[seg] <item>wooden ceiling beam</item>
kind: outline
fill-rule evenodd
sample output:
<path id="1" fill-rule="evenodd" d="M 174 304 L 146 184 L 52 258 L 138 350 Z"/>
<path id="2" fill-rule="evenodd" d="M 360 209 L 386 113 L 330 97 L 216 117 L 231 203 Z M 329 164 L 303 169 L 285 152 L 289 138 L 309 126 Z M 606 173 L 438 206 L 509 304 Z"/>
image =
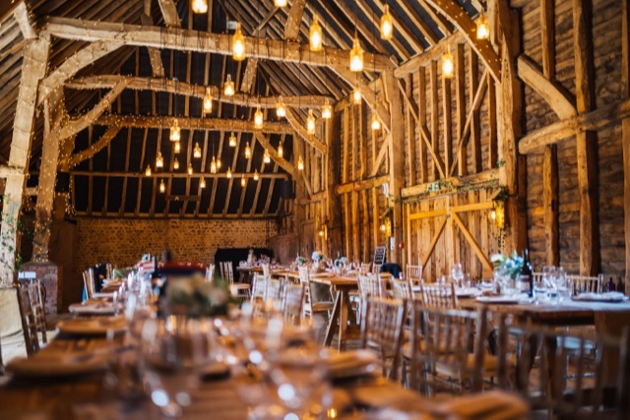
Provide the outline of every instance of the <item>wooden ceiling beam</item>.
<path id="1" fill-rule="evenodd" d="M 169 27 L 181 28 L 181 21 L 178 14 L 176 6 L 173 0 L 158 0 L 159 5 L 164 19 L 165 24 Z"/>
<path id="2" fill-rule="evenodd" d="M 277 153 L 276 149 L 272 146 L 269 140 L 266 136 L 259 132 L 254 132 L 255 137 L 264 149 L 267 150 L 272 160 L 277 163 L 277 164 L 295 179 L 296 173 L 294 165 L 290 163 Z"/>
<path id="3" fill-rule="evenodd" d="M 203 100 L 206 86 L 198 85 L 162 78 L 150 78 L 116 75 L 102 75 L 100 76 L 89 76 L 71 80 L 65 84 L 65 88 L 76 89 L 104 89 L 111 88 L 122 80 L 129 80 L 128 89 L 174 93 L 187 96 L 193 96 Z M 303 96 L 283 96 L 282 100 L 285 106 L 292 108 L 302 108 L 319 107 L 325 104 L 327 98 L 331 104 L 335 98 L 325 96 L 305 95 Z M 250 106 L 260 99 L 243 93 L 237 93 L 231 97 L 224 96 L 218 86 L 210 86 L 214 99 L 220 102 L 244 106 Z M 261 108 L 275 108 L 280 97 L 260 97 Z"/>
<path id="4" fill-rule="evenodd" d="M 151 48 L 151 46 L 148 50 L 151 65 L 152 69 L 152 73 L 154 77 L 165 77 L 165 72 L 160 50 L 156 48 Z M 141 21 L 143 25 L 151 26 L 153 23 L 152 17 L 146 14 L 141 14 Z"/>
<path id="5" fill-rule="evenodd" d="M 327 154 L 327 148 L 325 144 L 314 135 L 308 134 L 307 130 L 301 122 L 297 119 L 296 115 L 293 110 L 287 110 L 287 114 L 286 116 L 287 120 L 296 133 L 317 150 L 324 155 Z"/>
<path id="6" fill-rule="evenodd" d="M 284 33 L 284 39 L 289 40 L 296 40 L 297 42 L 300 32 L 300 28 L 302 24 L 306 2 L 306 0 L 294 0 L 291 6 L 289 11 Z"/>
<path id="7" fill-rule="evenodd" d="M 127 45 L 174 49 L 185 51 L 206 52 L 225 55 L 232 55 L 232 35 L 216 34 L 201 31 L 154 27 L 106 22 L 88 21 L 76 19 L 51 17 L 44 29 L 45 32 L 58 38 L 82 41 L 111 43 Z M 311 52 L 309 45 L 305 44 L 246 36 L 245 39 L 247 56 L 260 59 L 302 63 L 313 66 L 348 67 L 348 51 L 327 47 L 320 52 Z M 386 56 L 364 52 L 365 67 L 379 72 L 394 69 L 395 65 Z"/>
<path id="8" fill-rule="evenodd" d="M 255 129 L 253 121 L 208 118 L 152 116 L 122 115 L 109 114 L 100 117 L 93 123 L 96 125 L 129 127 L 138 128 L 155 128 L 168 129 L 173 126 L 176 120 L 180 128 L 184 130 L 203 130 L 218 131 L 251 132 L 260 131 L 264 133 L 293 134 L 293 130 L 289 124 L 276 122 L 266 122 L 262 130 Z"/>
<path id="9" fill-rule="evenodd" d="M 75 176 L 104 177 L 141 178 L 195 178 L 218 179 L 222 179 L 226 178 L 225 173 L 206 173 L 196 172 L 191 175 L 186 172 L 155 172 L 149 177 L 148 177 L 142 172 L 119 172 L 97 171 L 71 170 L 70 173 Z M 282 173 L 259 173 L 259 177 L 262 179 L 266 178 L 271 179 L 288 179 L 290 174 Z M 233 177 L 238 179 L 243 177 L 247 179 L 253 178 L 254 174 L 249 172 L 245 172 L 243 173 L 233 173 Z M 33 172 L 33 174 L 37 174 L 37 172 Z"/>
<path id="10" fill-rule="evenodd" d="M 36 31 L 33 23 L 26 3 L 20 2 L 18 6 L 15 9 L 13 13 L 22 34 L 25 39 L 29 40 L 37 38 L 37 31 Z"/>

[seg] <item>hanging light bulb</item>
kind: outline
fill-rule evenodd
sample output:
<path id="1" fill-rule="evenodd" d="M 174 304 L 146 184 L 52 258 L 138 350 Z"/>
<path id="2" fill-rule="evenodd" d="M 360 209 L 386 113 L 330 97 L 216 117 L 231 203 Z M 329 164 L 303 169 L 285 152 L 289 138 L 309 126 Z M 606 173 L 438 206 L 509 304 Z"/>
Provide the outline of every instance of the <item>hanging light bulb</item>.
<path id="1" fill-rule="evenodd" d="M 350 52 L 350 70 L 354 72 L 359 72 L 363 71 L 363 51 L 360 45 L 359 40 L 357 35 L 355 34 L 354 42 L 353 43 L 353 47 Z"/>
<path id="2" fill-rule="evenodd" d="M 301 155 L 300 157 L 299 155 L 298 164 L 298 170 L 304 170 L 304 162 Z"/>
<path id="3" fill-rule="evenodd" d="M 174 153 L 180 153 L 181 149 L 181 145 L 179 141 L 177 141 L 176 143 L 175 141 L 174 148 Z"/>
<path id="4" fill-rule="evenodd" d="M 283 148 L 282 143 L 280 143 L 277 150 L 277 153 L 279 157 L 283 157 Z"/>
<path id="5" fill-rule="evenodd" d="M 275 0 L 274 3 L 275 6 L 279 8 L 281 8 L 287 6 L 288 2 L 287 0 Z"/>
<path id="6" fill-rule="evenodd" d="M 260 105 L 258 105 L 257 110 L 255 113 L 254 118 L 254 128 L 258 130 L 262 129 L 263 127 L 263 114 L 260 108 Z"/>
<path id="7" fill-rule="evenodd" d="M 246 185 L 246 178 L 244 176 L 241 178 L 241 182 L 240 183 L 242 187 L 245 187 Z"/>
<path id="8" fill-rule="evenodd" d="M 237 143 L 237 141 L 236 137 L 233 132 L 232 132 L 229 138 L 229 146 L 232 147 L 236 147 Z"/>
<path id="9" fill-rule="evenodd" d="M 166 187 L 164 181 L 165 180 L 161 180 L 159 187 L 159 191 L 162 193 L 164 193 L 166 189 Z"/>
<path id="10" fill-rule="evenodd" d="M 329 103 L 328 98 L 326 98 L 325 103 L 322 108 L 322 118 L 325 119 L 330 119 L 332 116 L 332 107 Z"/>
<path id="11" fill-rule="evenodd" d="M 257 170 L 256 169 L 253 176 L 253 180 L 256 181 L 260 180 L 259 179 L 259 175 Z"/>
<path id="12" fill-rule="evenodd" d="M 271 158 L 269 153 L 266 148 L 263 157 L 263 162 L 266 164 L 271 163 Z"/>
<path id="13" fill-rule="evenodd" d="M 233 96 L 235 93 L 235 86 L 230 74 L 228 74 L 227 77 L 226 81 L 224 85 L 224 95 L 230 97 L 228 96 Z"/>
<path id="14" fill-rule="evenodd" d="M 237 21 L 236 25 L 236 29 L 235 33 L 233 37 L 233 59 L 236 61 L 241 61 L 246 58 L 245 49 L 246 49 L 245 40 L 241 30 L 241 23 Z"/>
<path id="15" fill-rule="evenodd" d="M 322 51 L 323 45 L 323 35 L 322 30 L 318 22 L 317 15 L 314 15 L 313 21 L 310 28 L 309 32 L 309 36 L 310 50 L 314 52 Z"/>
<path id="16" fill-rule="evenodd" d="M 360 89 L 359 86 L 355 86 L 355 87 L 352 93 L 352 98 L 354 103 L 356 104 L 360 104 L 362 100 L 362 94 Z"/>
<path id="17" fill-rule="evenodd" d="M 206 187 L 206 183 L 205 178 L 202 177 L 200 181 L 199 187 L 203 189 L 204 188 Z"/>
<path id="18" fill-rule="evenodd" d="M 213 156 L 211 163 L 210 170 L 211 173 L 214 174 L 217 172 L 217 166 L 215 157 Z"/>
<path id="19" fill-rule="evenodd" d="M 199 14 L 206 13 L 208 10 L 208 5 L 207 0 L 191 0 L 191 6 L 193 13 Z"/>
<path id="20" fill-rule="evenodd" d="M 481 12 L 476 22 L 477 28 L 477 39 L 488 39 L 490 30 L 489 29 L 489 25 L 487 20 L 484 14 L 482 13 Z"/>
<path id="21" fill-rule="evenodd" d="M 170 133 L 169 140 L 175 142 L 180 141 L 181 137 L 181 131 L 178 125 L 178 120 L 176 119 L 174 120 L 174 124 L 170 129 Z"/>
<path id="22" fill-rule="evenodd" d="M 376 113 L 372 113 L 371 129 L 374 131 L 380 130 L 381 128 L 381 123 Z"/>
<path id="23" fill-rule="evenodd" d="M 307 130 L 308 134 L 313 135 L 315 132 L 315 119 L 313 115 L 312 110 L 309 110 L 307 121 Z"/>
<path id="24" fill-rule="evenodd" d="M 282 101 L 282 99 L 280 96 L 279 101 L 276 107 L 276 113 L 278 118 L 282 118 L 286 117 L 286 110 L 285 106 Z"/>
<path id="25" fill-rule="evenodd" d="M 389 11 L 389 6 L 385 4 L 385 9 L 384 14 L 381 18 L 380 23 L 380 35 L 382 40 L 388 40 L 392 39 L 393 35 L 393 19 Z"/>
<path id="26" fill-rule="evenodd" d="M 248 160 L 251 156 L 251 149 L 249 145 L 249 142 L 246 143 L 245 154 L 245 156 Z"/>
<path id="27" fill-rule="evenodd" d="M 173 164 L 173 168 L 174 170 L 178 170 L 180 166 L 179 162 L 177 158 L 175 158 Z"/>
<path id="28" fill-rule="evenodd" d="M 229 179 L 233 178 L 232 177 L 231 167 L 230 169 L 229 167 L 226 173 L 226 177 Z"/>
<path id="29" fill-rule="evenodd" d="M 220 158 L 221 157 L 217 157 L 217 168 L 220 169 L 221 169 L 222 165 Z"/>
<path id="30" fill-rule="evenodd" d="M 193 167 L 191 163 L 189 163 L 188 166 L 187 170 L 189 175 L 192 175 L 193 173 Z"/>
<path id="31" fill-rule="evenodd" d="M 163 168 L 164 162 L 164 160 L 161 154 L 161 152 L 158 152 L 158 154 L 156 158 L 156 165 L 155 163 L 156 168 Z"/>
<path id="32" fill-rule="evenodd" d="M 147 165 L 147 167 L 145 171 L 145 176 L 149 177 L 153 174 L 152 173 L 150 165 Z"/>
<path id="33" fill-rule="evenodd" d="M 199 142 L 196 142 L 193 151 L 193 157 L 196 158 L 201 158 L 201 149 L 198 143 Z"/>
<path id="34" fill-rule="evenodd" d="M 452 77 L 454 68 L 453 57 L 450 51 L 450 47 L 448 46 L 447 45 L 447 50 L 443 56 L 442 57 L 442 71 L 443 77 L 447 78 L 451 78 Z"/>
<path id="35" fill-rule="evenodd" d="M 213 99 L 210 86 L 208 88 L 207 86 L 205 95 L 203 101 L 203 113 L 205 114 L 209 114 L 212 112 L 213 104 Z"/>

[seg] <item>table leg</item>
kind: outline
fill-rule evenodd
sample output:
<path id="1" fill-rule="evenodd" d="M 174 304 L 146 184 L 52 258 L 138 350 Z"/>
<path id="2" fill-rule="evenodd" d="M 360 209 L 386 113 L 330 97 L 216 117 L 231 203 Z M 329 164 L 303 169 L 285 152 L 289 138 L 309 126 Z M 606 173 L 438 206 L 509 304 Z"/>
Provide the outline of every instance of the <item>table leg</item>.
<path id="1" fill-rule="evenodd" d="M 330 317 L 329 322 L 326 333 L 324 344 L 327 346 L 331 345 L 335 330 L 337 327 L 338 322 L 340 318 L 341 292 L 337 292 L 335 297 L 333 309 L 332 313 Z"/>
<path id="2" fill-rule="evenodd" d="M 348 320 L 348 310 L 349 306 L 347 301 L 349 295 L 342 290 L 339 293 L 340 307 L 339 322 L 338 345 L 338 350 L 341 351 L 345 349 L 345 338 L 347 328 Z"/>

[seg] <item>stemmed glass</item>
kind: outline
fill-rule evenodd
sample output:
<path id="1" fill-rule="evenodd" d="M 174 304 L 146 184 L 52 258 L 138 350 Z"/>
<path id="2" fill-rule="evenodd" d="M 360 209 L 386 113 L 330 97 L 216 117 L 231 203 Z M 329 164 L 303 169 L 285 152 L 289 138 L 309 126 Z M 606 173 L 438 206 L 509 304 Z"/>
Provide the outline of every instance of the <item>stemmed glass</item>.
<path id="1" fill-rule="evenodd" d="M 461 263 L 454 263 L 451 269 L 451 276 L 455 282 L 455 284 L 459 287 L 463 287 L 463 283 L 464 275 Z"/>

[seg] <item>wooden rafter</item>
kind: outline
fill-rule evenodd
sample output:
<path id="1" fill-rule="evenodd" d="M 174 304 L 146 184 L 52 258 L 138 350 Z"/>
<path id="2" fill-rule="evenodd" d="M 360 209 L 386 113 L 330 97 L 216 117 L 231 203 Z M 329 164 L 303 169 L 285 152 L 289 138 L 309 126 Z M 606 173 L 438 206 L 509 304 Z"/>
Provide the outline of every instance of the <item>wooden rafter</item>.
<path id="1" fill-rule="evenodd" d="M 294 0 L 289 11 L 286 25 L 285 27 L 284 38 L 288 40 L 297 40 L 300 32 L 300 28 L 302 23 L 304 11 L 306 4 L 306 0 Z"/>
<path id="2" fill-rule="evenodd" d="M 160 50 L 156 48 L 148 48 L 149 57 L 152 69 L 153 77 L 164 77 L 165 73 L 162 59 Z M 152 17 L 146 14 L 141 14 L 141 21 L 143 25 L 152 26 L 153 22 Z"/>
<path id="3" fill-rule="evenodd" d="M 232 56 L 232 35 L 216 34 L 206 32 L 173 28 L 148 27 L 137 25 L 51 17 L 43 30 L 51 35 L 64 39 L 93 42 L 120 43 L 127 45 L 174 49 L 185 51 L 205 52 Z M 325 46 L 321 52 L 311 52 L 308 44 L 304 44 L 246 36 L 245 40 L 248 57 L 289 62 L 297 62 L 314 66 L 347 67 L 348 52 Z M 386 56 L 364 52 L 365 67 L 378 71 L 393 70 L 394 65 Z"/>
<path id="4" fill-rule="evenodd" d="M 225 173 L 218 173 L 214 174 L 210 173 L 194 173 L 191 175 L 185 172 L 162 172 L 156 173 L 150 177 L 146 177 L 144 173 L 130 172 L 97 171 L 71 170 L 71 174 L 75 176 L 105 177 L 150 178 L 166 179 L 177 178 L 196 178 L 219 179 L 223 179 L 226 177 Z M 283 173 L 259 173 L 259 178 L 280 179 L 289 179 L 289 174 Z M 244 173 L 233 173 L 233 177 L 238 178 L 244 177 L 248 179 L 253 177 L 254 173 L 246 172 Z"/>
<path id="5" fill-rule="evenodd" d="M 159 5 L 164 19 L 165 24 L 170 27 L 181 27 L 181 21 L 179 17 L 175 3 L 173 0 L 158 0 Z"/>
<path id="6" fill-rule="evenodd" d="M 272 160 L 293 177 L 295 177 L 296 172 L 294 166 L 277 153 L 276 149 L 270 143 L 266 136 L 259 132 L 254 132 L 255 137 L 264 149 L 267 150 Z"/>
<path id="7" fill-rule="evenodd" d="M 20 2 L 13 12 L 16 20 L 24 38 L 28 40 L 37 38 L 37 33 L 35 29 L 26 3 Z"/>
<path id="8" fill-rule="evenodd" d="M 71 158 L 69 166 L 72 167 L 87 159 L 92 157 L 101 150 L 105 147 L 109 145 L 112 140 L 116 137 L 121 128 L 118 126 L 113 126 L 109 128 L 97 142 L 92 144 L 86 149 L 78 153 Z"/>
<path id="9" fill-rule="evenodd" d="M 296 133 L 317 150 L 323 154 L 327 154 L 327 149 L 325 144 L 320 141 L 317 137 L 308 133 L 306 129 L 302 124 L 297 118 L 293 110 L 287 110 L 286 118 L 289 123 Z"/>

